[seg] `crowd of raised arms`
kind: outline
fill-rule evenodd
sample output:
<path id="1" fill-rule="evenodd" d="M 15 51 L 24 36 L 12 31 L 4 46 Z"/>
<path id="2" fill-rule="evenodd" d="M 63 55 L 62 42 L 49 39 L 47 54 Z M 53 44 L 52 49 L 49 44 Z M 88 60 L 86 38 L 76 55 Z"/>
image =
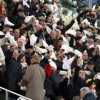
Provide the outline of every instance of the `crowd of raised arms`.
<path id="1" fill-rule="evenodd" d="M 88 8 L 82 9 L 76 8 L 76 13 L 73 13 L 73 16 L 65 14 L 63 14 L 63 9 L 68 9 L 63 7 L 60 0 L 0 0 L 0 86 L 30 98 L 33 100 L 100 100 L 100 8 L 99 3 Z M 24 100 L 23 98 L 19 98 L 13 95 L 9 94 L 9 100 Z M 3 93 L 0 91 L 0 95 Z M 98 1 L 94 0 L 92 1 Z"/>

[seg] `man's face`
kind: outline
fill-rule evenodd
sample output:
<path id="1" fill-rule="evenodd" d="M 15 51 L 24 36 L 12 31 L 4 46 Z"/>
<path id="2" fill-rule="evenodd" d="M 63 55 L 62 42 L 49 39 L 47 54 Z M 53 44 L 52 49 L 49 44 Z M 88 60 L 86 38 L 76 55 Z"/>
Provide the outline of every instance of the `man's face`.
<path id="1" fill-rule="evenodd" d="M 79 72 L 79 77 L 84 80 L 85 80 L 85 71 L 81 70 Z"/>
<path id="2" fill-rule="evenodd" d="M 22 40 L 18 40 L 17 45 L 18 43 L 18 47 L 22 47 L 23 45 L 23 41 Z"/>
<path id="3" fill-rule="evenodd" d="M 13 56 L 17 61 L 18 55 L 19 57 L 19 52 L 17 48 L 16 49 L 15 48 L 13 52 Z"/>
<path id="4" fill-rule="evenodd" d="M 18 29 L 17 28 L 14 32 L 14 34 L 15 38 L 19 38 L 20 34 L 20 30 Z"/>
<path id="5" fill-rule="evenodd" d="M 40 25 L 44 28 L 45 28 L 46 24 L 44 19 L 43 19 L 39 21 Z"/>
<path id="6" fill-rule="evenodd" d="M 87 46 L 90 47 L 88 46 L 94 45 L 94 40 L 91 38 L 87 40 Z"/>
<path id="7" fill-rule="evenodd" d="M 88 60 L 88 53 L 86 52 L 84 53 L 83 54 L 83 60 L 86 60 L 84 61 Z"/>
<path id="8" fill-rule="evenodd" d="M 9 32 L 12 36 L 13 34 L 13 28 L 6 26 L 5 26 L 3 30 L 4 34 L 5 33 Z"/>

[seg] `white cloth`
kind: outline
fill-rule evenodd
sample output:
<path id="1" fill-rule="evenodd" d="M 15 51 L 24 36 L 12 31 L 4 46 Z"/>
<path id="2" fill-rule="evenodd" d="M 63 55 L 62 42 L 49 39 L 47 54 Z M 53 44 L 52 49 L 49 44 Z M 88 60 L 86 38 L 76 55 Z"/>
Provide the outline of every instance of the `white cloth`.
<path id="1" fill-rule="evenodd" d="M 70 48 L 72 47 L 65 45 L 67 44 L 63 44 L 60 49 L 64 50 L 65 53 L 72 52 L 73 52 L 73 48 Z"/>
<path id="2" fill-rule="evenodd" d="M 37 40 L 37 38 L 33 33 L 30 37 L 30 45 L 34 46 Z"/>
<path id="3" fill-rule="evenodd" d="M 79 57 L 82 57 L 82 52 L 80 52 L 80 51 L 76 49 L 72 52 Z"/>
<path id="4" fill-rule="evenodd" d="M 75 23 L 73 24 L 71 28 L 74 30 L 79 30 L 80 28 L 76 19 L 75 18 Z"/>
<path id="5" fill-rule="evenodd" d="M 35 46 L 35 51 L 39 53 L 40 54 L 47 53 L 47 49 L 44 49 L 37 46 Z"/>
<path id="6" fill-rule="evenodd" d="M 14 24 L 8 20 L 8 17 L 5 17 L 4 25 L 13 26 L 14 26 Z"/>
<path id="7" fill-rule="evenodd" d="M 55 59 L 56 61 L 57 58 L 55 52 L 53 51 L 50 57 L 51 59 Z"/>
<path id="8" fill-rule="evenodd" d="M 16 100 L 27 100 L 25 98 L 21 97 L 20 97 Z"/>
<path id="9" fill-rule="evenodd" d="M 53 69 L 53 70 L 57 70 L 57 66 L 55 62 L 51 59 L 49 59 L 49 63 Z"/>
<path id="10" fill-rule="evenodd" d="M 61 36 L 63 40 L 63 45 L 65 45 L 69 46 L 69 42 L 67 38 L 66 40 L 66 36 L 65 38 L 62 34 Z"/>
<path id="11" fill-rule="evenodd" d="M 49 35 L 52 31 L 52 29 L 50 27 L 46 26 L 46 30 Z"/>
<path id="12" fill-rule="evenodd" d="M 87 20 L 89 19 L 84 19 L 82 22 L 82 23 L 87 25 L 90 26 L 91 25 L 89 21 Z"/>
<path id="13" fill-rule="evenodd" d="M 50 11 L 51 11 L 55 22 L 59 21 L 60 18 L 59 17 L 60 14 L 58 5 L 55 3 L 53 4 L 49 4 L 48 7 Z"/>
<path id="14" fill-rule="evenodd" d="M 15 45 L 17 46 L 17 42 L 15 41 L 14 36 L 11 35 L 10 32 L 7 32 L 5 36 L 5 38 L 7 38 L 10 42 L 10 44 Z"/>
<path id="15" fill-rule="evenodd" d="M 100 73 L 97 73 L 94 78 L 100 80 Z"/>
<path id="16" fill-rule="evenodd" d="M 90 36 L 92 35 L 92 33 L 86 30 L 83 30 L 84 34 Z"/>
<path id="17" fill-rule="evenodd" d="M 29 23 L 32 19 L 32 18 L 36 18 L 32 15 L 30 16 L 26 16 L 24 21 L 25 23 Z"/>
<path id="18" fill-rule="evenodd" d="M 80 41 L 85 42 L 87 40 L 87 36 L 86 35 L 82 36 L 82 37 Z"/>
<path id="19" fill-rule="evenodd" d="M 23 0 L 23 2 L 22 2 L 24 6 L 25 6 L 29 8 L 30 8 L 30 6 L 27 2 L 29 1 L 27 0 Z"/>
<path id="20" fill-rule="evenodd" d="M 48 45 L 45 40 L 42 40 L 42 43 L 45 48 L 48 48 Z"/>
<path id="21" fill-rule="evenodd" d="M 0 64 L 2 64 L 0 65 L 5 64 L 5 57 L 1 47 L 0 48 Z"/>
<path id="22" fill-rule="evenodd" d="M 5 35 L 1 30 L 0 32 L 0 36 Z"/>
<path id="23" fill-rule="evenodd" d="M 63 61 L 63 69 L 65 69 L 67 70 L 71 69 L 71 65 L 75 58 L 76 57 L 73 57 L 69 59 L 66 57 L 65 57 Z"/>
<path id="24" fill-rule="evenodd" d="M 72 29 L 68 29 L 70 30 L 66 31 L 66 34 L 69 34 L 75 37 L 76 37 L 76 31 Z"/>

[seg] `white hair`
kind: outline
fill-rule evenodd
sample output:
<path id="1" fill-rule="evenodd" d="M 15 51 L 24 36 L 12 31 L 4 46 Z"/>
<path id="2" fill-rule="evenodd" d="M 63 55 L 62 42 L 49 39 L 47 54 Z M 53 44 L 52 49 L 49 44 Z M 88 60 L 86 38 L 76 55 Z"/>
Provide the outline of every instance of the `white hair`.
<path id="1" fill-rule="evenodd" d="M 80 90 L 80 92 L 83 92 L 84 96 L 90 92 L 90 91 L 89 87 L 82 87 Z"/>

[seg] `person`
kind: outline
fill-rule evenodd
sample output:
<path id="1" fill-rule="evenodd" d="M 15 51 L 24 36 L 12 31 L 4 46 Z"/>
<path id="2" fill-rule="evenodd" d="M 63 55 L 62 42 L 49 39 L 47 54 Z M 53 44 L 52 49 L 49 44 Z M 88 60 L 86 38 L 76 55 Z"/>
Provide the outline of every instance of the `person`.
<path id="1" fill-rule="evenodd" d="M 86 72 L 86 78 L 89 78 L 87 79 L 92 78 L 93 78 L 94 74 L 95 76 L 94 66 L 95 68 L 94 63 L 93 61 L 89 61 L 86 66 L 86 70 L 85 68 Z"/>
<path id="2" fill-rule="evenodd" d="M 40 59 L 38 55 L 39 54 L 37 54 L 33 52 L 31 56 L 32 56 L 31 60 L 31 64 L 27 69 L 25 75 L 24 74 L 22 83 L 27 86 L 25 87 L 27 88 L 26 91 L 26 97 L 28 97 L 32 99 L 33 100 L 44 100 L 45 92 L 44 91 L 44 87 L 45 73 L 43 68 L 39 65 L 40 61 Z"/>
<path id="3" fill-rule="evenodd" d="M 22 77 L 22 68 L 21 64 L 17 61 L 17 59 L 19 55 L 18 49 L 16 48 L 15 48 L 12 53 L 11 58 L 9 61 L 6 65 L 6 75 L 8 83 L 7 82 L 8 86 L 8 90 L 9 89 L 15 92 L 18 92 L 18 81 L 19 83 Z"/>
<path id="4" fill-rule="evenodd" d="M 88 87 L 84 87 L 80 89 L 80 98 L 83 100 L 96 100 L 96 98 L 89 88 Z"/>
<path id="5" fill-rule="evenodd" d="M 0 86 L 4 86 L 5 80 L 4 74 L 6 70 L 5 65 L 5 56 L 1 47 L 0 45 Z"/>
<path id="6" fill-rule="evenodd" d="M 86 95 L 85 96 L 83 99 L 84 100 L 96 100 L 96 97 L 91 93 L 89 93 Z"/>
<path id="7" fill-rule="evenodd" d="M 84 70 L 83 70 L 78 67 L 74 69 L 76 70 L 75 71 L 72 81 L 73 79 L 73 98 L 74 100 L 78 100 L 79 98 L 80 93 L 80 89 L 85 86 L 85 77 L 86 79 L 85 75 L 86 77 Z"/>
<path id="8" fill-rule="evenodd" d="M 24 76 L 26 70 L 28 66 L 28 65 L 26 61 L 25 55 L 22 53 L 21 53 L 18 58 L 18 62 L 22 65 L 22 72 Z"/>

